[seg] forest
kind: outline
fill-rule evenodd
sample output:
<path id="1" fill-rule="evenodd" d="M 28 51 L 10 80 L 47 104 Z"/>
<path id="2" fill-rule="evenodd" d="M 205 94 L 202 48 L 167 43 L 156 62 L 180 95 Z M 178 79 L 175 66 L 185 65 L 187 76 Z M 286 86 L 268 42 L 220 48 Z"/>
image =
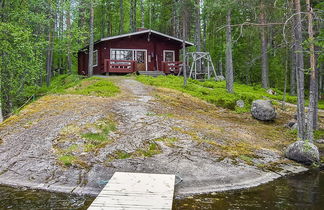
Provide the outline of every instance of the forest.
<path id="1" fill-rule="evenodd" d="M 60 74 L 77 74 L 77 51 L 91 43 L 91 36 L 95 42 L 102 38 L 136 31 L 139 28 L 149 28 L 182 39 L 194 42 L 195 46 L 190 51 L 201 51 L 210 53 L 218 74 L 225 75 L 228 84 L 233 82 L 266 88 L 271 88 L 286 92 L 291 95 L 298 95 L 300 105 L 299 110 L 304 108 L 304 98 L 309 99 L 315 113 L 318 99 L 323 97 L 323 57 L 324 36 L 323 21 L 324 2 L 317 0 L 251 0 L 247 1 L 243 0 L 21 0 L 0 0 L 0 120 L 9 116 L 25 104 L 41 95 L 50 84 L 53 77 Z M 305 116 L 302 111 L 300 118 Z M 229 92 L 234 91 L 229 86 Z"/>

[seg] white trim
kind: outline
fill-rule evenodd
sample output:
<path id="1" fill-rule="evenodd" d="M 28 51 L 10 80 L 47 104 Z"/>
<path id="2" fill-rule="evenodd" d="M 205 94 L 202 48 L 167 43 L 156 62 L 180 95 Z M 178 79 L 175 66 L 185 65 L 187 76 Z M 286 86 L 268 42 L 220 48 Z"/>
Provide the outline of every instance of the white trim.
<path id="1" fill-rule="evenodd" d="M 165 56 L 166 58 L 165 53 L 170 52 L 174 53 L 173 54 L 173 61 L 171 62 L 175 62 L 175 50 L 163 50 L 163 60 L 165 63 Z"/>
<path id="2" fill-rule="evenodd" d="M 93 56 L 96 52 L 96 59 L 97 63 L 95 66 L 93 63 L 93 67 L 97 67 L 98 65 L 99 60 L 98 59 L 98 50 L 94 50 L 93 52 Z M 93 57 L 94 59 L 94 56 Z"/>
<path id="3" fill-rule="evenodd" d="M 132 51 L 132 60 L 135 61 L 136 61 L 136 51 L 145 51 L 146 58 L 145 61 L 146 66 L 145 64 L 145 66 L 146 70 L 144 71 L 148 71 L 148 54 L 146 49 L 131 49 L 115 48 L 111 48 L 110 51 L 110 56 L 109 56 L 111 60 L 112 50 L 125 50 Z"/>
<path id="4" fill-rule="evenodd" d="M 167 38 L 175 40 L 181 42 L 182 42 L 184 41 L 175 37 L 164 34 L 153 30 L 145 30 L 143 31 L 136 32 L 120 35 L 104 38 L 103 38 L 99 41 L 106 41 L 120 38 L 136 35 L 148 33 L 153 33 Z M 190 42 L 186 41 L 185 43 L 189 45 L 194 46 L 194 44 Z"/>

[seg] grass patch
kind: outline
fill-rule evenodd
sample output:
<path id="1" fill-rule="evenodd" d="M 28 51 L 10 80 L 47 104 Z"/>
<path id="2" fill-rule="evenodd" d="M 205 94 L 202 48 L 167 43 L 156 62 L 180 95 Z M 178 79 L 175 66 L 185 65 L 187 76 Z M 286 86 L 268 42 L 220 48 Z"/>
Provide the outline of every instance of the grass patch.
<path id="1" fill-rule="evenodd" d="M 251 157 L 244 155 L 240 155 L 239 158 L 247 163 L 247 164 L 252 165 L 253 165 L 253 159 Z"/>
<path id="2" fill-rule="evenodd" d="M 87 125 L 91 128 L 96 130 L 96 132 L 90 132 L 82 134 L 81 133 L 81 137 L 85 138 L 87 140 L 93 145 L 100 145 L 98 144 L 109 142 L 110 140 L 108 137 L 109 133 L 116 130 L 116 126 L 115 123 L 109 120 L 105 119 L 106 120 L 100 120 L 95 123 L 96 124 Z"/>
<path id="3" fill-rule="evenodd" d="M 314 131 L 314 138 L 317 139 L 324 139 L 324 129 L 321 129 Z"/>
<path id="4" fill-rule="evenodd" d="M 179 77 L 170 75 L 168 76 L 150 77 L 141 75 L 136 77 L 137 80 L 145 84 L 161 87 L 169 88 L 177 90 L 191 95 L 199 98 L 215 105 L 221 107 L 229 109 L 234 110 L 239 113 L 246 112 L 250 111 L 252 101 L 259 99 L 266 99 L 283 100 L 283 93 L 279 90 L 275 90 L 277 94 L 273 95 L 267 93 L 266 89 L 264 89 L 259 86 L 250 86 L 242 84 L 234 83 L 234 89 L 235 93 L 233 94 L 228 93 L 226 89 L 226 85 L 225 81 L 221 82 L 211 81 L 200 81 L 189 79 L 186 87 L 183 86 L 183 77 Z M 290 103 L 296 103 L 298 97 L 286 95 L 286 101 Z M 236 106 L 236 101 L 243 100 L 245 104 L 245 108 L 240 108 Z M 324 102 L 321 100 L 319 107 L 324 109 Z"/>
<path id="5" fill-rule="evenodd" d="M 71 74 L 73 75 L 63 74 L 65 75 L 60 75 L 53 78 L 49 87 L 45 86 L 33 91 L 35 91 L 37 95 L 44 95 L 49 93 L 54 94 L 70 94 L 85 95 L 89 95 L 107 97 L 115 96 L 116 94 L 120 92 L 119 88 L 112 82 L 107 79 L 108 78 L 94 77 L 86 78 L 82 76 Z"/>
<path id="6" fill-rule="evenodd" d="M 74 160 L 75 162 L 76 158 L 76 157 L 72 155 L 63 155 L 59 157 L 59 161 L 64 165 L 67 166 L 71 166 Z"/>
<path id="7" fill-rule="evenodd" d="M 118 150 L 112 154 L 108 156 L 109 161 L 112 161 L 118 159 L 126 159 L 140 157 L 151 157 L 162 152 L 159 146 L 154 141 L 146 144 L 143 148 L 139 148 L 134 151 L 135 152 L 127 153 L 126 151 Z"/>
<path id="8" fill-rule="evenodd" d="M 174 137 L 173 138 L 169 138 L 165 137 L 163 138 L 155 139 L 155 141 L 159 141 L 164 142 L 166 146 L 171 147 L 175 147 L 174 143 L 178 141 L 178 139 Z"/>

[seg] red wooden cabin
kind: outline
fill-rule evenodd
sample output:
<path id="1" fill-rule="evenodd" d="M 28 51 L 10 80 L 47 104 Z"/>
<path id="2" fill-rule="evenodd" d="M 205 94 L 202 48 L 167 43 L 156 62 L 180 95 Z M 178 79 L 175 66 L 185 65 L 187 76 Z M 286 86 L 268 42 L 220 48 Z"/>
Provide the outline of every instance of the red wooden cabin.
<path id="1" fill-rule="evenodd" d="M 116 36 L 101 39 L 94 44 L 94 55 L 93 70 L 94 74 L 119 73 L 132 73 L 138 71 L 162 71 L 167 74 L 172 73 L 177 73 L 179 70 L 179 66 L 182 62 L 179 62 L 179 52 L 182 47 L 182 40 L 156 31 L 145 29 L 132 33 Z M 78 73 L 84 75 L 88 75 L 88 46 L 78 51 Z M 195 45 L 192 43 L 186 42 L 186 47 Z"/>

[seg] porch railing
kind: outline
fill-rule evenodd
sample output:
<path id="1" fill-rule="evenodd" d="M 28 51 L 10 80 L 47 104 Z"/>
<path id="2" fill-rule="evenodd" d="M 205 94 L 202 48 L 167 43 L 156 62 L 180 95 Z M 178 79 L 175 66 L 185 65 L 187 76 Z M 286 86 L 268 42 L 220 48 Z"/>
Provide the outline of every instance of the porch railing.
<path id="1" fill-rule="evenodd" d="M 181 67 L 182 62 L 177 61 L 175 62 L 162 62 L 162 71 L 166 74 L 178 74 L 180 70 L 180 65 Z"/>
<path id="2" fill-rule="evenodd" d="M 132 73 L 136 71 L 135 65 L 136 63 L 136 61 L 122 60 L 115 60 L 105 59 L 104 62 L 104 72 L 109 73 Z"/>

